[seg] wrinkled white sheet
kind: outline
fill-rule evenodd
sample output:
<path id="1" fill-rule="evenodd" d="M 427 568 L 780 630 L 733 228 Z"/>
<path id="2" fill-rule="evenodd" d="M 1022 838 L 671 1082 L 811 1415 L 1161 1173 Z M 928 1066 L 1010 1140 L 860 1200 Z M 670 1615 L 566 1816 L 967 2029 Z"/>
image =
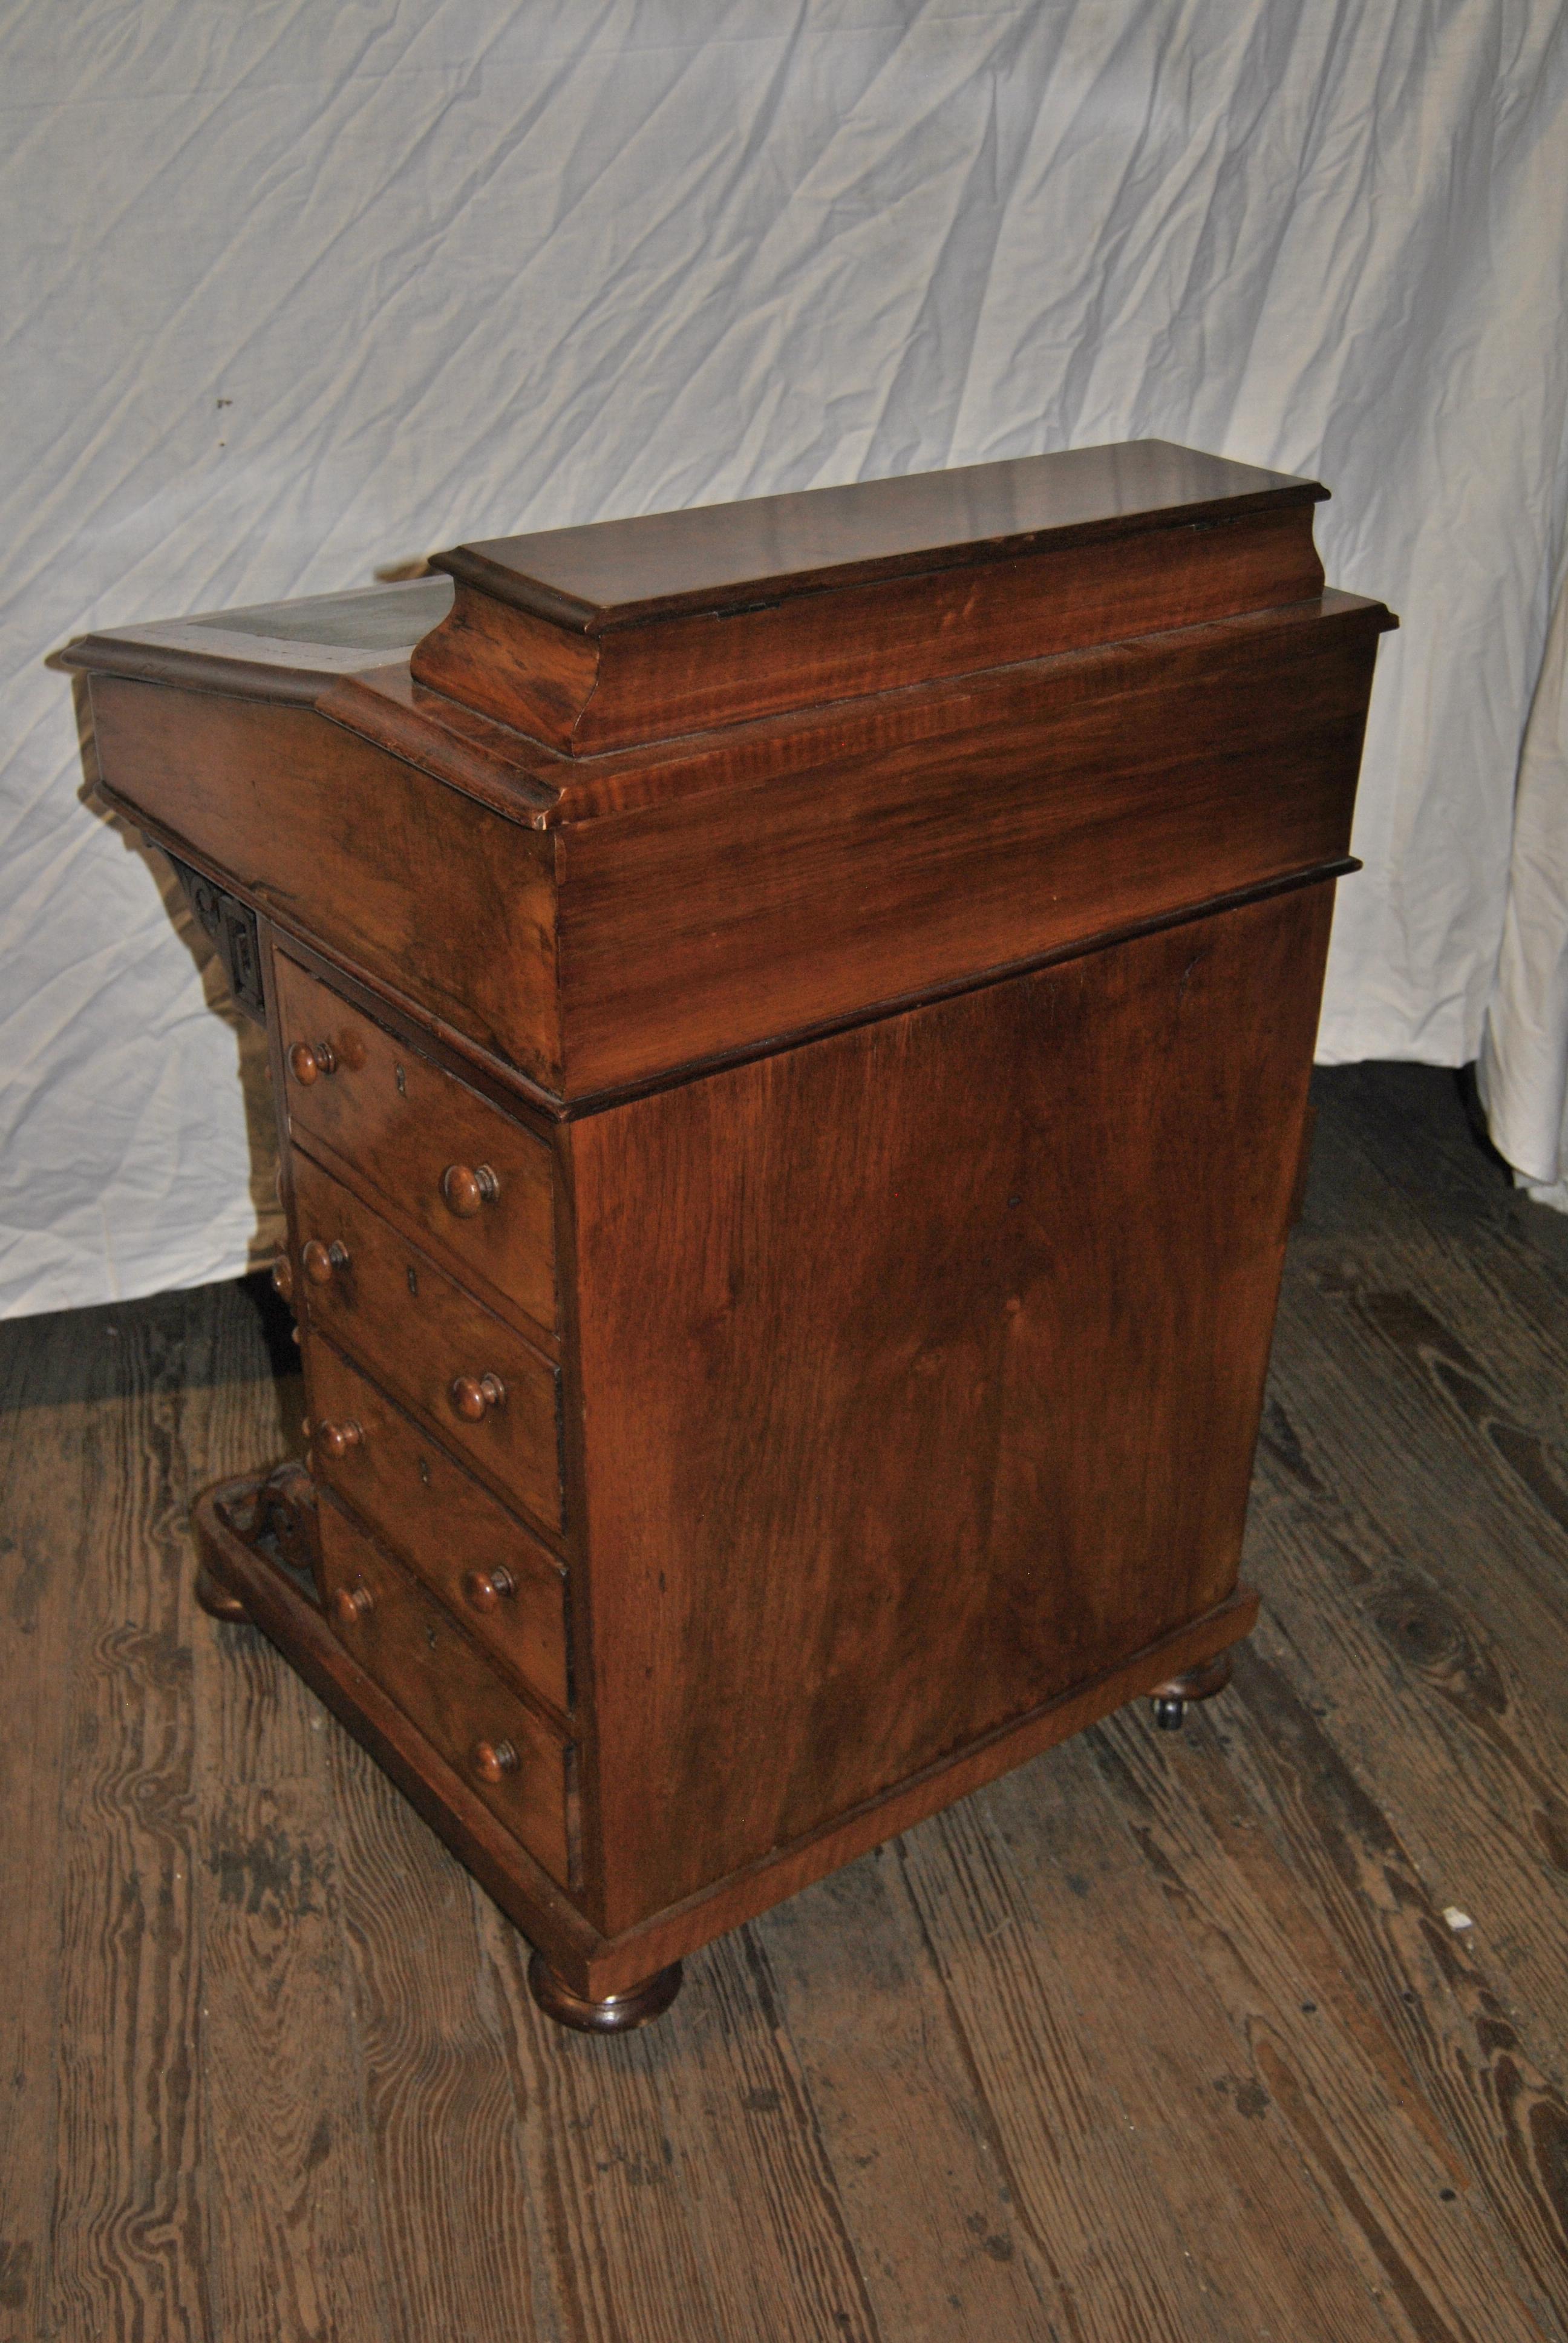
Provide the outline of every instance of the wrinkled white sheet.
<path id="1" fill-rule="evenodd" d="M 235 1272 L 267 1230 L 264 1096 L 247 1123 L 235 1025 L 208 1010 L 188 937 L 171 929 L 152 868 L 82 806 L 68 689 L 42 656 L 84 628 L 368 583 L 377 566 L 464 538 L 1150 434 L 1325 479 L 1319 538 L 1334 581 L 1388 598 L 1405 624 L 1382 649 L 1357 840 L 1369 869 L 1342 890 L 1321 1050 L 1460 1062 L 1476 1051 L 1503 929 L 1515 773 L 1563 537 L 1563 218 L 1568 210 L 1568 46 L 1562 0 L 1049 0 L 1012 6 L 900 0 L 668 0 L 642 6 L 581 0 L 15 0 L 0 20 L 4 549 L 0 1312 L 85 1303 Z"/>
<path id="2" fill-rule="evenodd" d="M 1568 583 L 1566 578 L 1560 591 L 1524 740 L 1516 800 L 1511 880 L 1496 979 L 1478 1070 L 1492 1136 L 1523 1185 L 1538 1201 L 1568 1212 Z"/>

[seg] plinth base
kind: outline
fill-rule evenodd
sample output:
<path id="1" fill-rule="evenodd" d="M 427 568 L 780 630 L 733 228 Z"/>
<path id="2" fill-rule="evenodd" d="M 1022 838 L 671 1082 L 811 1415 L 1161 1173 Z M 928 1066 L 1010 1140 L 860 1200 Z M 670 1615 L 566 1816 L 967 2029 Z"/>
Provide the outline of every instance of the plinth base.
<path id="1" fill-rule="evenodd" d="M 322 1608 L 311 1559 L 312 1491 L 299 1465 L 211 1488 L 198 1499 L 193 1517 L 200 1559 L 197 1600 L 221 1620 L 246 1619 L 266 1634 L 386 1773 L 537 1950 L 529 1982 L 539 2006 L 568 2027 L 608 2034 L 646 2024 L 668 2006 L 679 1986 L 683 1956 L 1136 1697 L 1184 1701 L 1218 1691 L 1230 1674 L 1229 1648 L 1251 1629 L 1258 1597 L 1247 1587 L 1154 1644 L 787 1845 L 713 1882 L 700 1895 L 607 1936 L 510 1834 L 338 1639 Z"/>

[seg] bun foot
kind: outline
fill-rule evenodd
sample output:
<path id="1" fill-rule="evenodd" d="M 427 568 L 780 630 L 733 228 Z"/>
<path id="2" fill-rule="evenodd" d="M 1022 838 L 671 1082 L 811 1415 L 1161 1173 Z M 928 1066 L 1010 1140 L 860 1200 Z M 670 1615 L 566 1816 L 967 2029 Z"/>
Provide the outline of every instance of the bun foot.
<path id="1" fill-rule="evenodd" d="M 198 1565 L 194 1586 L 196 1600 L 202 1609 L 215 1618 L 228 1623 L 245 1622 L 248 1615 L 242 1603 L 216 1580 L 205 1562 Z"/>
<path id="2" fill-rule="evenodd" d="M 628 1990 L 597 2000 L 578 1994 L 562 1980 L 536 1950 L 529 1963 L 528 1982 L 533 1999 L 544 2013 L 566 2027 L 588 2034 L 610 2034 L 635 2029 L 659 2016 L 671 2005 L 682 1983 L 682 1966 L 678 1960 Z"/>
<path id="3" fill-rule="evenodd" d="M 1189 1702 L 1207 1700 L 1224 1688 L 1231 1679 L 1233 1666 L 1233 1653 L 1228 1648 L 1198 1665 L 1170 1679 L 1155 1688 L 1152 1696 L 1156 1726 L 1164 1731 L 1181 1730 Z"/>

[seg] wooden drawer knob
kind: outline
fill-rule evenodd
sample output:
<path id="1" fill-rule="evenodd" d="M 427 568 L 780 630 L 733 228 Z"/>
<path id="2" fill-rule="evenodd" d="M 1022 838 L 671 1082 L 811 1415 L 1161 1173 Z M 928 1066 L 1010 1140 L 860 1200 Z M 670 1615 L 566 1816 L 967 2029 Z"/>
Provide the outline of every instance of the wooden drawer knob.
<path id="1" fill-rule="evenodd" d="M 441 1177 L 440 1191 L 445 1203 L 456 1217 L 469 1218 L 477 1214 L 485 1203 L 496 1202 L 501 1189 L 498 1176 L 489 1165 L 482 1163 L 472 1169 L 460 1164 L 448 1165 Z"/>
<path id="2" fill-rule="evenodd" d="M 373 1600 L 367 1588 L 362 1585 L 339 1587 L 333 1595 L 331 1607 L 335 1622 L 342 1628 L 351 1628 L 360 1624 L 369 1616 L 373 1609 Z"/>
<path id="3" fill-rule="evenodd" d="M 453 1409 L 460 1417 L 471 1422 L 481 1422 L 490 1412 L 502 1406 L 506 1397 L 505 1384 L 494 1373 L 487 1373 L 479 1376 L 459 1376 L 451 1383 L 448 1397 Z"/>
<path id="4" fill-rule="evenodd" d="M 347 1247 L 338 1240 L 329 1245 L 314 1237 L 302 1246 L 300 1258 L 307 1275 L 312 1282 L 319 1285 L 329 1284 L 335 1272 L 348 1266 L 349 1256 Z"/>
<path id="5" fill-rule="evenodd" d="M 313 1045 L 302 1042 L 293 1045 L 288 1055 L 289 1070 L 302 1086 L 309 1087 L 323 1076 L 330 1076 L 337 1070 L 337 1058 L 329 1041 L 323 1040 Z"/>
<path id="6" fill-rule="evenodd" d="M 362 1443 L 364 1435 L 357 1423 L 352 1420 L 338 1423 L 324 1422 L 317 1428 L 314 1437 L 315 1442 L 331 1459 L 339 1460 Z"/>
<path id="7" fill-rule="evenodd" d="M 294 1289 L 293 1264 L 286 1252 L 282 1252 L 275 1260 L 271 1272 L 271 1283 L 274 1290 L 286 1302 L 292 1302 Z"/>
<path id="8" fill-rule="evenodd" d="M 498 1565 L 487 1571 L 473 1569 L 465 1575 L 462 1585 L 465 1599 L 474 1610 L 483 1613 L 493 1612 L 502 1601 L 512 1597 L 516 1592 L 516 1581 L 504 1566 Z"/>
<path id="9" fill-rule="evenodd" d="M 520 1762 L 518 1751 L 509 1741 L 504 1740 L 496 1743 L 481 1740 L 475 1744 L 470 1754 L 473 1769 L 481 1780 L 489 1784 L 498 1784 L 518 1769 Z"/>

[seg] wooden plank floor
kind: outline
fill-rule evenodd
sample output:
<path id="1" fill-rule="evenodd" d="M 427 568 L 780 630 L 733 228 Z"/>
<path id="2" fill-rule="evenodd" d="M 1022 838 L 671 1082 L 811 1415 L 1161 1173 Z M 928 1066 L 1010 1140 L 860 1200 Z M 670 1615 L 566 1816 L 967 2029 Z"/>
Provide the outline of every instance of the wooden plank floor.
<path id="1" fill-rule="evenodd" d="M 330 2338 L 330 2343 L 1003 2343 L 1568 2342 L 1568 1222 L 1518 1200 L 1470 1134 L 1453 1078 L 1415 1067 L 1324 1073 L 1308 1209 L 1292 1245 L 1248 1541 L 1265 1615 L 1231 1692 L 1174 1737 L 1128 1711 L 699 1956 L 670 2017 L 641 2036 L 599 2044 L 556 2032 L 527 1999 L 522 1943 L 262 1641 L 195 1611 L 185 1508 L 201 1483 L 272 1458 L 297 1437 L 301 1397 L 250 1287 L 226 1287 L 0 1329 L 0 2337 L 6 2343 Z"/>

